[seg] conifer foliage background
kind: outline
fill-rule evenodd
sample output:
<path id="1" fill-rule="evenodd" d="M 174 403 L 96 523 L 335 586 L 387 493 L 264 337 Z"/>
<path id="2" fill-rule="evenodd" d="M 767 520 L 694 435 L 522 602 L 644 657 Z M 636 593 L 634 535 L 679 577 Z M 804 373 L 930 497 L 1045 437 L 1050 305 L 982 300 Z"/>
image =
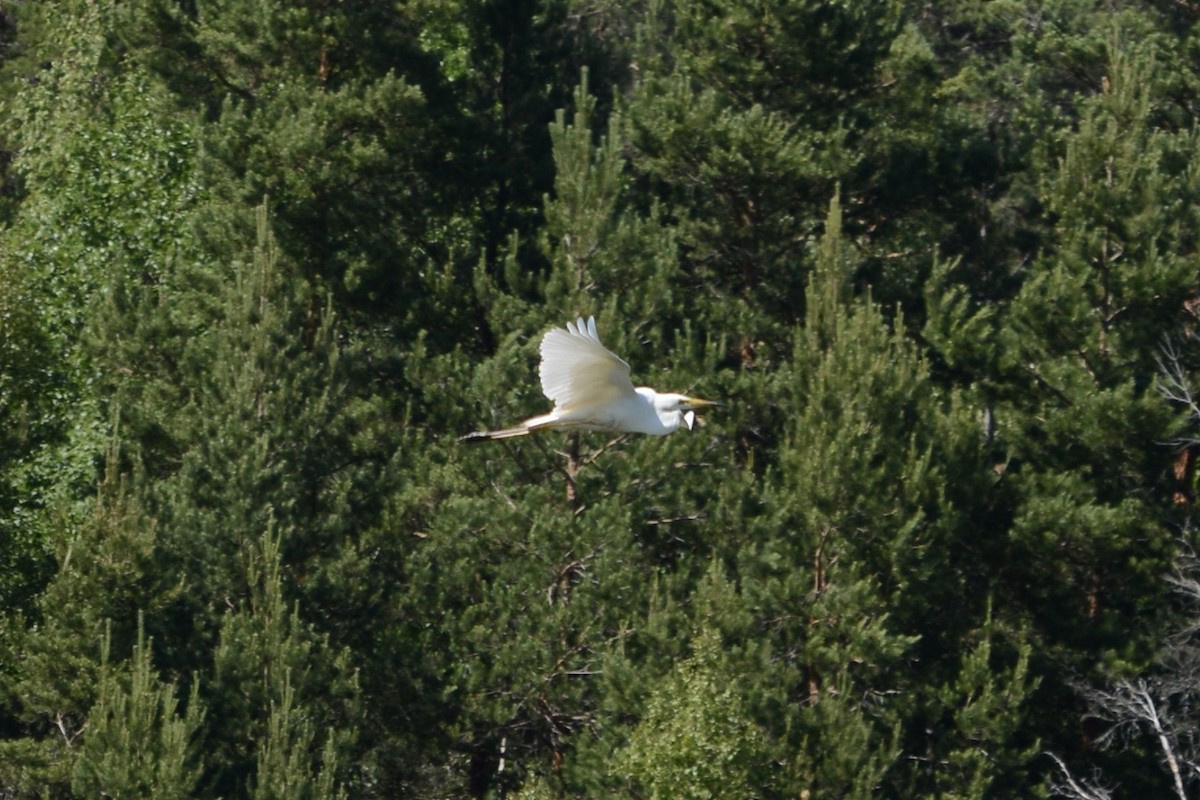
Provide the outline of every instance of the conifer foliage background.
<path id="1" fill-rule="evenodd" d="M 996 798 L 1196 795 L 1194 461 L 1200 437 L 1198 306 L 1200 10 L 1183 2 L 807 0 L 519 0 L 252 0 L 15 0 L 0 10 L 0 797 L 274 798 Z M 664 438 L 555 435 L 463 448 L 456 436 L 541 412 L 536 347 L 544 330 L 589 313 L 641 382 L 725 401 L 697 430 Z"/>

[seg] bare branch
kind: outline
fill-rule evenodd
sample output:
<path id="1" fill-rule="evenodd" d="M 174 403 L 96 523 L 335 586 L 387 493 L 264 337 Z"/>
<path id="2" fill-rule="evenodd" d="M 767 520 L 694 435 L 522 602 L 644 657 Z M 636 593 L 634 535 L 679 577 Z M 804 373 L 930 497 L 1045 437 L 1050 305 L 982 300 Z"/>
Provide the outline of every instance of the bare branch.
<path id="1" fill-rule="evenodd" d="M 1156 357 L 1160 375 L 1157 391 L 1168 401 L 1186 409 L 1193 426 L 1200 425 L 1200 401 L 1189 380 L 1189 369 L 1179 343 L 1173 339 L 1167 338 L 1162 345 L 1161 354 Z M 1176 446 L 1188 446 L 1200 444 L 1200 438 L 1194 436 L 1176 441 Z M 1192 333 L 1186 341 L 1195 343 L 1200 342 L 1200 338 Z"/>
<path id="2" fill-rule="evenodd" d="M 1046 752 L 1048 756 L 1056 762 L 1059 772 L 1059 778 L 1051 781 L 1049 788 L 1054 796 L 1069 798 L 1073 800 L 1112 800 L 1113 796 L 1112 791 L 1096 782 L 1076 779 L 1071 774 L 1064 762 L 1054 753 Z"/>

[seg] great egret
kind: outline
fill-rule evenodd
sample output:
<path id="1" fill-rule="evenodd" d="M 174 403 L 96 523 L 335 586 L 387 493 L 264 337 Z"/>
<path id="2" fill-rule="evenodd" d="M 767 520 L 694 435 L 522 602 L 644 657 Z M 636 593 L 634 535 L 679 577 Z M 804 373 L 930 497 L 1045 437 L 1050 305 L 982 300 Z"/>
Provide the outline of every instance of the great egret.
<path id="1" fill-rule="evenodd" d="M 542 430 L 586 430 L 667 435 L 684 425 L 691 430 L 695 419 L 694 410 L 719 404 L 677 393 L 660 393 L 648 387 L 633 387 L 629 365 L 602 345 L 593 316 L 573 322 L 568 322 L 565 329 L 555 328 L 546 333 L 541 342 L 540 378 L 544 395 L 555 404 L 552 412 L 526 420 L 515 427 L 501 430 L 475 432 L 462 437 L 460 441 L 471 442 L 518 437 Z"/>

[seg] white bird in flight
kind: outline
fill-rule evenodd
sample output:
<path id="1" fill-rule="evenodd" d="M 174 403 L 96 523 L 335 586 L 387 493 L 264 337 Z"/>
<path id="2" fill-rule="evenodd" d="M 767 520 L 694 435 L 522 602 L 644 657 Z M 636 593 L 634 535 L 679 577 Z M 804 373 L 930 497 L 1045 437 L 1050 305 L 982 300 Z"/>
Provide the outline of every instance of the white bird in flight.
<path id="1" fill-rule="evenodd" d="M 540 378 L 544 395 L 555 404 L 549 413 L 526 420 L 514 427 L 502 430 L 474 432 L 460 438 L 464 443 L 522 436 L 541 430 L 585 430 L 666 435 L 684 425 L 691 430 L 695 420 L 694 410 L 720 404 L 676 393 L 660 393 L 648 387 L 633 387 L 629 365 L 605 347 L 599 337 L 594 317 L 580 318 L 575 323 L 568 322 L 565 329 L 555 328 L 546 333 L 541 342 Z"/>

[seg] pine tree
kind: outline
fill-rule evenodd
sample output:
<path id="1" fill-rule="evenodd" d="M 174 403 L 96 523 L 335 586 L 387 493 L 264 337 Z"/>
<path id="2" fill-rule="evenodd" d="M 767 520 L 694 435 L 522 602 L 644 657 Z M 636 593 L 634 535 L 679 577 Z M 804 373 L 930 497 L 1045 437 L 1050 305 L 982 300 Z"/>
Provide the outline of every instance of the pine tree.
<path id="1" fill-rule="evenodd" d="M 1160 94 L 1164 81 L 1156 68 L 1158 37 L 1149 36 L 1130 46 L 1126 26 L 1144 24 L 1145 18 L 1130 16 L 1095 24 L 1067 51 L 1072 57 L 1089 58 L 1096 78 L 1094 90 L 1073 100 L 1080 113 L 1073 130 L 1046 136 L 1026 180 L 1034 180 L 1045 212 L 1041 248 L 1015 276 L 1018 287 L 1011 302 L 987 307 L 939 274 L 932 287 L 928 336 L 948 377 L 972 382 L 966 389 L 979 409 L 995 477 L 988 517 L 979 516 L 979 545 L 992 563 L 1009 565 L 1010 572 L 992 585 L 996 614 L 1003 627 L 1025 631 L 1033 647 L 1029 669 L 1039 684 L 1023 722 L 1027 742 L 1037 737 L 1063 753 L 1082 738 L 1067 673 L 1137 669 L 1153 650 L 1157 627 L 1145 623 L 1167 611 L 1155 586 L 1171 558 L 1169 453 L 1172 420 L 1150 384 L 1159 345 L 1183 323 L 1191 275 L 1187 263 L 1190 242 L 1192 181 L 1175 154 L 1191 147 L 1192 136 L 1161 126 L 1170 113 Z M 1073 20 L 1062 29 L 1076 37 Z"/>
<path id="2" fill-rule="evenodd" d="M 478 251 L 469 230 L 477 224 L 473 144 L 464 133 L 471 127 L 447 96 L 449 88 L 416 40 L 420 23 L 405 10 L 368 3 L 191 3 L 157 0 L 134 7 L 102 1 L 78 4 L 64 0 L 27 15 L 51 20 L 45 59 L 55 65 L 49 74 L 21 76 L 47 88 L 33 94 L 56 93 L 63 108 L 75 107 L 88 84 L 59 85 L 54 72 L 83 60 L 65 45 L 63 31 L 86 30 L 94 44 L 95 90 L 134 75 L 138 93 L 157 101 L 152 115 L 129 114 L 127 119 L 188 129 L 188 138 L 174 141 L 173 156 L 186 163 L 192 188 L 202 187 L 204 199 L 185 222 L 159 226 L 176 234 L 193 234 L 207 256 L 222 260 L 254 231 L 241 210 L 268 197 L 288 255 L 315 290 L 335 292 L 347 316 L 363 323 L 358 332 L 389 358 L 425 323 L 467 313 L 454 281 L 468 277 Z M 407 322 L 395 330 L 394 340 L 382 334 L 378 316 L 394 309 L 396 297 L 412 299 Z M 19 118 L 20 126 L 40 143 L 55 126 Z M 441 100 L 432 111 L 425 102 L 425 91 Z M 101 168 L 110 161 L 107 154 L 91 163 Z"/>
<path id="3" fill-rule="evenodd" d="M 1055 224 L 1055 245 L 1038 260 L 1004 320 L 1001 363 L 1009 394 L 997 417 L 1011 460 L 1006 471 L 1017 495 L 1011 534 L 1016 562 L 1029 564 L 1030 610 L 1050 641 L 1109 653 L 1108 659 L 1141 661 L 1148 639 L 1131 648 L 1129 620 L 1161 611 L 1150 588 L 1170 559 L 1170 536 L 1164 516 L 1170 452 L 1159 443 L 1170 440 L 1168 411 L 1150 386 L 1159 345 L 1181 325 L 1193 275 L 1189 263 L 1191 215 L 1189 177 L 1174 168 L 1176 151 L 1192 138 L 1155 129 L 1152 102 L 1154 54 L 1147 49 L 1124 47 L 1117 31 L 1108 42 L 1108 71 L 1103 90 L 1084 104 L 1078 131 L 1068 138 L 1047 176 L 1042 192 Z"/>
<path id="4" fill-rule="evenodd" d="M 1039 754 L 1039 741 L 1022 730 L 1023 713 L 1039 681 L 1030 675 L 1030 644 L 1022 637 L 1002 634 L 994 623 L 990 605 L 978 629 L 972 631 L 962 653 L 960 671 L 951 682 L 932 693 L 932 715 L 946 728 L 931 740 L 931 750 L 922 755 L 933 788 L 921 788 L 949 798 L 978 798 L 1003 796 L 1026 784 L 1031 768 Z"/>
<path id="5" fill-rule="evenodd" d="M 209 765 L 215 776 L 215 791 L 221 794 L 246 790 L 246 796 L 262 800 L 329 800 L 348 796 L 342 779 L 338 777 L 339 764 L 352 740 L 357 684 L 344 655 L 333 654 L 327 640 L 305 627 L 295 606 L 289 611 L 283 596 L 280 540 L 269 522 L 258 544 L 246 559 L 247 580 L 252 590 L 246 607 L 224 617 L 218 643 L 214 651 L 212 709 L 221 716 L 207 730 Z"/>
<path id="6" fill-rule="evenodd" d="M 90 711 L 81 751 L 73 769 L 72 790 L 80 796 L 183 798 L 192 797 L 200 772 L 195 762 L 194 739 L 202 723 L 204 710 L 194 681 L 182 716 L 177 709 L 176 685 L 161 683 L 151 662 L 151 647 L 139 625 L 138 639 L 126 671 L 118 671 L 110 662 L 111 636 L 106 632 L 101 648 L 99 686 L 96 702 Z"/>
<path id="7" fill-rule="evenodd" d="M 13 645 L 12 661 L 2 677 L 6 710 L 21 726 L 0 743 L 0 783 L 25 797 L 66 789 L 81 752 L 81 743 L 106 764 L 124 757 L 115 754 L 139 742 L 119 738 L 125 725 L 117 718 L 126 713 L 140 713 L 145 733 L 161 733 L 163 750 L 148 750 L 144 773 L 135 779 L 153 782 L 154 772 L 170 783 L 169 767 L 160 764 L 157 757 L 170 758 L 186 743 L 182 734 L 194 727 L 200 708 L 197 704 L 181 721 L 174 718 L 173 687 L 155 687 L 149 652 L 142 637 L 139 609 L 155 614 L 176 597 L 182 586 L 154 575 L 153 556 L 159 540 L 157 526 L 136 500 L 135 480 L 122 475 L 115 435 L 91 514 L 76 527 L 72 508 L 54 515 L 63 523 L 57 544 L 57 573 L 37 599 L 31 620 L 15 617 L 5 618 L 5 639 Z M 122 672 L 109 665 L 107 654 L 137 650 L 129 676 L 141 687 L 124 694 Z M 103 732 L 96 744 L 88 744 L 87 732 L 95 726 Z M 93 725 L 90 718 L 94 709 L 100 720 Z M 183 782 L 187 776 L 181 771 L 173 776 Z"/>
<path id="8" fill-rule="evenodd" d="M 875 306 L 849 297 L 849 255 L 842 237 L 840 209 L 837 199 L 831 204 L 821 248 L 813 266 L 805 304 L 806 320 L 795 336 L 794 363 L 788 373 L 791 414 L 775 468 L 768 473 L 762 504 L 771 511 L 754 527 L 765 526 L 759 535 L 751 535 L 738 560 L 747 598 L 769 633 L 772 651 L 784 658 L 761 690 L 777 696 L 773 707 L 786 697 L 800 706 L 798 713 L 771 720 L 771 728 L 790 745 L 787 792 L 810 791 L 813 796 L 868 796 L 877 792 L 898 755 L 896 721 L 860 701 L 873 692 L 905 692 L 895 669 L 905 660 L 919 638 L 903 623 L 905 587 L 921 580 L 922 565 L 906 554 L 933 544 L 920 495 L 935 467 L 919 437 L 929 397 L 921 363 L 901 337 L 890 330 Z M 901 473 L 907 476 L 903 487 L 886 484 Z"/>
<path id="9" fill-rule="evenodd" d="M 325 565 L 336 562 L 341 541 L 334 538 L 355 524 L 347 508 L 361 474 L 345 426 L 356 407 L 341 394 L 333 315 L 327 307 L 315 321 L 291 298 L 308 299 L 303 285 L 287 281 L 264 206 L 257 210 L 258 244 L 222 285 L 203 262 L 183 269 L 179 294 L 131 292 L 126 306 L 112 306 L 94 345 L 102 357 L 143 372 L 138 381 L 127 381 L 122 370 L 113 371 L 113 395 L 120 400 L 128 445 L 141 468 L 156 477 L 141 496 L 156 520 L 161 539 L 153 564 L 161 572 L 194 588 L 146 620 L 166 664 L 201 673 L 202 697 L 211 710 L 205 730 L 205 792 L 221 794 L 256 791 L 283 796 L 334 795 L 337 762 L 352 739 L 332 733 L 341 719 L 351 731 L 357 723 L 353 671 L 338 648 L 311 629 L 313 618 L 333 627 L 339 607 L 321 603 L 329 596 Z M 151 334 L 170 330 L 171 357 L 158 363 L 139 360 L 142 353 L 165 345 Z M 301 769 L 325 746 L 311 720 L 320 720 L 321 734 L 332 736 L 327 766 Z M 307 618 L 285 613 L 283 574 L 289 578 L 291 596 L 309 609 Z"/>
<path id="10" fill-rule="evenodd" d="M 937 391 L 928 364 L 907 337 L 903 316 L 889 322 L 869 297 L 856 299 L 849 293 L 853 256 L 841 234 L 840 205 L 835 198 L 810 278 L 804 326 L 797 331 L 789 385 L 791 414 L 776 465 L 768 474 L 763 500 L 766 510 L 739 556 L 739 571 L 750 606 L 767 621 L 772 650 L 789 657 L 773 682 L 807 708 L 788 723 L 778 718 L 771 729 L 795 731 L 790 792 L 877 794 L 884 785 L 901 794 L 950 793 L 983 797 L 994 773 L 949 771 L 940 759 L 924 762 L 925 752 L 949 752 L 968 763 L 983 758 L 983 746 L 1005 764 L 1006 775 L 1019 774 L 1033 756 L 1010 714 L 1007 729 L 997 724 L 993 740 L 984 745 L 966 728 L 942 726 L 940 719 L 957 712 L 958 698 L 931 693 L 931 685 L 979 680 L 960 664 L 961 637 L 985 624 L 988 577 L 969 556 L 975 516 L 991 502 L 984 443 L 964 397 Z M 1004 680 L 1003 701 L 1020 710 L 1034 686 L 1017 658 Z M 1022 641 L 1014 636 L 1006 644 L 1006 658 L 987 665 L 998 670 Z M 914 681 L 910 668 L 920 662 L 922 676 Z M 880 697 L 875 705 L 861 698 Z"/>

